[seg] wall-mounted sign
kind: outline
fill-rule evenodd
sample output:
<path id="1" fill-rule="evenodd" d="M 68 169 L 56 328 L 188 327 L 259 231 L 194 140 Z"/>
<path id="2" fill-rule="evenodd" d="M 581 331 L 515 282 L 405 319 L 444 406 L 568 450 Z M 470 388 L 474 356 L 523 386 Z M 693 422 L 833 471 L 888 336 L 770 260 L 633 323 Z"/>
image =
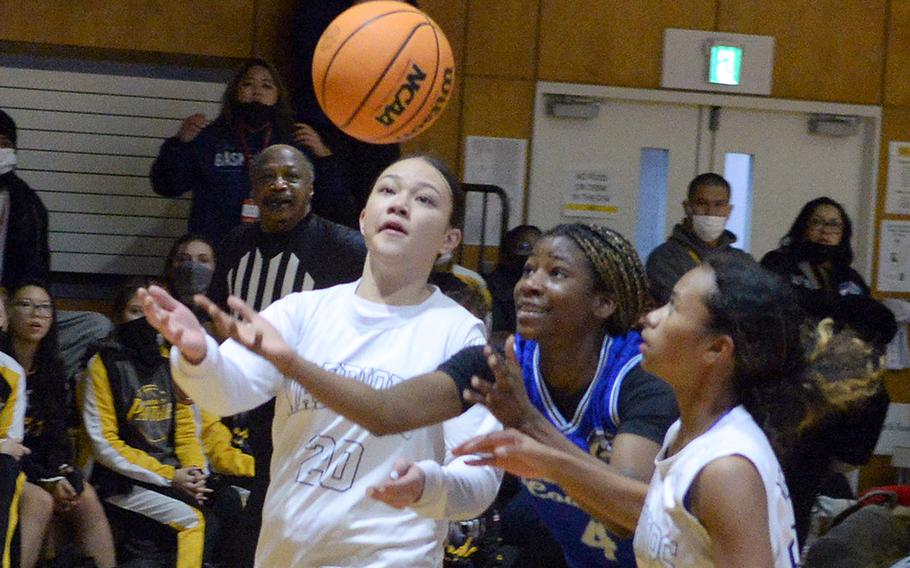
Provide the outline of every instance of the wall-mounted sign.
<path id="1" fill-rule="evenodd" d="M 708 82 L 714 84 L 737 86 L 741 84 L 741 75 L 743 59 L 743 48 L 738 46 L 733 45 L 715 44 L 710 45 L 708 49 Z"/>

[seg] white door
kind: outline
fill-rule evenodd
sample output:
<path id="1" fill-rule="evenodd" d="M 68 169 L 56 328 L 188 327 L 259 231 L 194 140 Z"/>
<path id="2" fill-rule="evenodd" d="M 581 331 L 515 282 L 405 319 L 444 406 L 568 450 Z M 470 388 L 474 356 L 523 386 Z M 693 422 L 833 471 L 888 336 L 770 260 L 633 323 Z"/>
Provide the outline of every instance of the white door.
<path id="1" fill-rule="evenodd" d="M 603 224 L 624 234 L 634 242 L 640 214 L 653 222 L 658 244 L 662 240 L 667 218 L 675 218 L 682 214 L 680 203 L 684 197 L 686 184 L 694 176 L 699 112 L 698 106 L 622 100 L 605 100 L 594 119 L 555 118 L 539 108 L 534 129 L 530 190 L 528 200 L 528 222 L 546 229 L 560 223 L 580 221 Z M 600 214 L 564 210 L 564 198 L 576 172 L 605 172 L 613 212 Z M 643 181 L 647 202 L 638 202 Z M 546 104 L 538 97 L 538 104 Z"/>
<path id="2" fill-rule="evenodd" d="M 728 226 L 741 237 L 740 245 L 758 258 L 778 245 L 804 203 L 823 194 L 843 203 L 854 224 L 855 267 L 868 278 L 871 265 L 871 240 L 877 169 L 880 107 L 669 91 L 656 91 L 540 82 L 537 91 L 528 201 L 528 222 L 546 229 L 560 223 L 577 221 L 601 223 L 620 231 L 635 244 L 644 259 L 656 243 L 662 242 L 683 216 L 682 205 L 689 181 L 698 173 L 714 171 L 729 177 L 734 186 L 735 210 Z M 565 210 L 563 197 L 574 187 L 572 173 L 578 171 L 606 172 L 607 186 L 616 212 L 597 215 Z M 808 122 L 811 112 L 861 116 L 859 133 L 844 137 L 822 136 L 808 133 Z M 599 102 L 599 114 L 592 119 L 554 117 L 546 105 L 556 94 L 568 101 Z"/>
<path id="3" fill-rule="evenodd" d="M 866 273 L 866 249 L 870 236 L 868 220 L 874 206 L 874 193 L 865 164 L 866 143 L 874 138 L 874 122 L 862 120 L 858 133 L 848 136 L 834 137 L 808 133 L 808 113 L 732 108 L 721 108 L 714 124 L 711 163 L 706 167 L 726 175 L 735 186 L 746 181 L 751 189 L 751 217 L 745 225 L 746 234 L 740 235 L 751 253 L 758 259 L 770 250 L 776 248 L 803 205 L 816 197 L 827 196 L 843 204 L 854 225 L 853 243 L 856 253 L 857 270 Z M 737 168 L 736 160 L 744 166 L 748 163 L 752 168 Z M 751 170 L 751 179 L 744 180 L 747 170 Z"/>

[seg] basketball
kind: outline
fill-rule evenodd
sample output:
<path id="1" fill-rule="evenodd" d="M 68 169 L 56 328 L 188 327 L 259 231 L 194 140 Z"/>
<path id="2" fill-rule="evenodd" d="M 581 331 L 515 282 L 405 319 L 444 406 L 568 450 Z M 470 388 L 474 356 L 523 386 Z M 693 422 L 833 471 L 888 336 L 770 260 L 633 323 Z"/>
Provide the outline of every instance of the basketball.
<path id="1" fill-rule="evenodd" d="M 339 15 L 322 34 L 315 51 L 312 70 L 315 93 L 320 106 L 331 121 L 350 136 L 369 143 L 384 144 L 403 142 L 421 133 L 439 117 L 452 96 L 454 85 L 454 59 L 447 39 L 437 24 L 421 11 L 403 2 L 378 0 L 356 5 Z"/>

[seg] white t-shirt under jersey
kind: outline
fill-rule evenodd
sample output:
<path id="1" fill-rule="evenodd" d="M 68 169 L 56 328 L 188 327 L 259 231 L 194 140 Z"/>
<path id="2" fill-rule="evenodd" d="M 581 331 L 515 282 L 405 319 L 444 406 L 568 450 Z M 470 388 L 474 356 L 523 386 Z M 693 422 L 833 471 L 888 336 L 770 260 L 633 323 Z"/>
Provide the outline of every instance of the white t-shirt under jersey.
<path id="1" fill-rule="evenodd" d="M 257 567 L 343 566 L 348 567 L 438 567 L 442 565 L 442 541 L 447 527 L 443 517 L 468 518 L 480 514 L 493 500 L 500 480 L 496 470 L 465 465 L 463 458 L 453 459 L 448 450 L 466 439 L 501 427 L 488 411 L 478 405 L 449 422 L 397 435 L 378 437 L 323 406 L 300 385 L 283 377 L 272 365 L 231 340 L 217 348 L 211 339 L 206 359 L 198 366 L 189 365 L 176 351 L 171 351 L 174 376 L 187 393 L 204 407 L 225 416 L 254 407 L 276 396 L 271 481 L 263 510 L 262 529 L 256 555 Z M 262 313 L 303 357 L 380 389 L 432 370 L 463 347 L 484 342 L 482 323 L 436 289 L 429 299 L 417 306 L 391 306 L 369 302 L 355 295 L 357 282 L 322 290 L 291 294 L 271 305 Z M 386 481 L 397 459 L 417 461 L 428 476 L 423 495 L 417 506 L 400 511 L 366 496 L 367 487 Z"/>
<path id="2" fill-rule="evenodd" d="M 795 568 L 799 557 L 794 516 L 782 470 L 765 435 L 744 407 L 738 406 L 721 418 L 714 426 L 669 458 L 665 458 L 668 449 L 678 434 L 681 424 L 678 420 L 667 432 L 663 446 L 655 460 L 655 468 L 642 512 L 634 535 L 634 547 L 638 568 L 713 568 L 710 537 L 697 518 L 687 509 L 685 499 L 694 479 L 708 463 L 727 456 L 740 455 L 751 461 L 759 473 L 765 488 L 769 522 L 769 533 L 775 568 Z M 729 490 L 733 492 L 739 490 L 732 485 Z"/>

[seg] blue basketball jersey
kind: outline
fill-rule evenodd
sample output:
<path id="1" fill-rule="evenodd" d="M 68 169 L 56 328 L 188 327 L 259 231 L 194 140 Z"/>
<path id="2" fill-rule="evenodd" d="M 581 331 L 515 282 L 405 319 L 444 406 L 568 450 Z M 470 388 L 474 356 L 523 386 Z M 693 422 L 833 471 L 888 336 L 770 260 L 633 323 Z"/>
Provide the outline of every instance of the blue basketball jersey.
<path id="1" fill-rule="evenodd" d="M 517 358 L 522 368 L 525 385 L 530 399 L 536 408 L 566 437 L 579 447 L 605 461 L 609 461 L 612 450 L 612 442 L 619 424 L 619 395 L 623 379 L 641 360 L 639 349 L 641 338 L 635 331 L 620 337 L 605 337 L 596 373 L 572 417 L 563 417 L 551 398 L 539 368 L 539 346 L 535 341 L 524 339 L 516 335 L 515 347 Z M 631 538 L 622 539 L 607 531 L 603 525 L 583 510 L 557 485 L 543 480 L 523 479 L 524 486 L 532 496 L 539 515 L 553 537 L 560 545 L 571 568 L 594 567 L 610 567 L 635 568 L 635 562 Z"/>

